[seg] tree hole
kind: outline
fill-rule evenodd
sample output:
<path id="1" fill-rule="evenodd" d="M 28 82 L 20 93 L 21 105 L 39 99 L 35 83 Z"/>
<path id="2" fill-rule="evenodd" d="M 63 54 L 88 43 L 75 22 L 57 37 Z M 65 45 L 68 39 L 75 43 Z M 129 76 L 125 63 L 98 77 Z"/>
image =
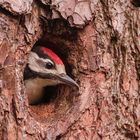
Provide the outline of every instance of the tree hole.
<path id="1" fill-rule="evenodd" d="M 35 118 L 37 121 L 45 123 L 46 122 L 51 123 L 58 120 L 62 116 L 69 110 L 70 110 L 76 100 L 77 100 L 78 90 L 76 87 L 69 86 L 64 84 L 57 84 L 59 85 L 52 86 L 48 86 L 44 87 L 44 91 L 43 97 L 38 103 L 33 105 L 29 105 L 29 112 L 33 118 Z M 44 38 L 37 41 L 34 46 L 33 48 L 36 46 L 44 46 L 50 49 L 58 55 L 61 59 L 65 65 L 65 67 L 67 75 L 68 75 L 78 83 L 76 78 L 76 74 L 73 73 L 73 71 L 76 71 L 75 63 L 76 61 L 77 58 L 73 58 L 75 57 L 73 56 L 72 60 L 70 56 L 72 52 L 72 55 L 75 51 L 74 47 L 72 42 L 64 40 L 63 39 L 53 35 L 46 35 L 48 36 Z M 73 60 L 76 60 L 74 61 L 72 61 Z"/>

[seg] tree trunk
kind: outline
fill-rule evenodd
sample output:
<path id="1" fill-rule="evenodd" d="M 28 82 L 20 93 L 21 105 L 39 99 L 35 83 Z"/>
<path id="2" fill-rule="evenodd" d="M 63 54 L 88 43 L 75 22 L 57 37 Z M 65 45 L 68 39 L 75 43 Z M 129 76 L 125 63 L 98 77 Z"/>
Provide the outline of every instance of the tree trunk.
<path id="1" fill-rule="evenodd" d="M 0 0 L 0 79 L 0 86 L 1 90 L 0 95 L 0 138 L 4 140 L 43 140 L 106 140 L 136 140 L 140 138 L 140 100 L 139 96 L 140 60 L 140 13 L 139 8 L 140 4 L 139 0 L 130 1 L 126 0 L 95 0 L 82 1 L 68 0 L 46 0 L 34 1 L 30 0 L 26 1 L 20 1 Z M 39 44 L 48 46 L 57 53 L 65 63 L 67 72 L 77 81 L 80 87 L 78 91 L 61 85 L 52 89 L 50 93 L 54 95 L 51 100 L 41 104 L 32 106 L 28 104 L 28 99 L 23 79 L 24 75 L 24 69 L 26 65 L 28 53 L 35 44 Z"/>

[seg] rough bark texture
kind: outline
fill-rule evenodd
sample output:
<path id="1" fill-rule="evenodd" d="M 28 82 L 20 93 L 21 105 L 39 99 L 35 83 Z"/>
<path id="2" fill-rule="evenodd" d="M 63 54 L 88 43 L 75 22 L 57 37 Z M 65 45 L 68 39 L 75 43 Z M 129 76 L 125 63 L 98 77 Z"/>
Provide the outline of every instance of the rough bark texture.
<path id="1" fill-rule="evenodd" d="M 40 140 L 44 139 L 49 140 L 99 140 L 127 140 L 132 139 L 136 140 L 140 138 L 140 98 L 139 94 L 140 66 L 140 13 L 139 8 L 140 4 L 139 0 L 129 1 L 131 0 L 87 0 L 83 1 L 69 0 L 46 0 L 34 1 L 30 0 L 26 1 L 20 1 L 0 0 L 0 91 L 0 138 L 6 140 L 24 140 Z M 48 45 L 50 42 L 54 44 L 51 48 L 58 53 L 66 64 L 68 73 L 73 76 L 80 86 L 79 92 L 66 87 L 61 86 L 53 92 L 58 92 L 57 96 L 52 101 L 35 106 L 28 105 L 27 95 L 24 88 L 23 73 L 27 58 L 27 54 L 39 38 L 39 43 Z"/>

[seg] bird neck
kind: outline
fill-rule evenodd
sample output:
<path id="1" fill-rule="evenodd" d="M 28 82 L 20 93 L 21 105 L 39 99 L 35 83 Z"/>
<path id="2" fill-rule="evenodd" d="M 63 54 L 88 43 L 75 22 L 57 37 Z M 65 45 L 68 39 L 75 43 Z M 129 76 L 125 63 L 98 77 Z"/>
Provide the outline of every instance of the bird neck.
<path id="1" fill-rule="evenodd" d="M 43 97 L 43 92 L 44 94 L 43 90 L 44 92 L 44 87 L 49 86 L 53 86 L 59 84 L 59 81 L 47 79 L 35 78 L 36 79 L 31 79 L 25 80 L 25 84 L 27 93 L 28 94 L 29 104 L 35 104 L 39 102 Z"/>

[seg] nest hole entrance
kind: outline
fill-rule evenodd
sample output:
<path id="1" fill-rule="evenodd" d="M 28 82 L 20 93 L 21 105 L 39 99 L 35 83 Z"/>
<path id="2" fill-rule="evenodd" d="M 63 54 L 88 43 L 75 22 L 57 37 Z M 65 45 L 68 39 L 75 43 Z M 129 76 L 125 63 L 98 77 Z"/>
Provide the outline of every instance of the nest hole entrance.
<path id="1" fill-rule="evenodd" d="M 66 111 L 72 107 L 74 102 L 77 91 L 76 89 L 69 86 L 60 84 L 61 85 L 53 86 L 49 86 L 44 88 L 44 95 L 41 101 L 37 104 L 33 105 L 29 105 L 29 112 L 30 112 L 32 117 L 36 119 L 37 121 L 42 122 L 47 122 L 52 123 L 52 121 L 57 121 L 62 115 L 66 113 Z M 68 74 L 72 79 L 73 77 L 71 71 L 72 71 L 71 67 L 68 62 L 67 60 L 69 53 L 69 48 L 63 42 L 56 39 L 54 39 L 52 43 L 50 40 L 53 37 L 49 37 L 51 38 L 46 41 L 39 40 L 39 41 L 35 43 L 35 47 L 37 45 L 47 46 L 46 47 L 50 49 L 58 55 L 62 60 L 65 65 L 67 75 Z"/>

